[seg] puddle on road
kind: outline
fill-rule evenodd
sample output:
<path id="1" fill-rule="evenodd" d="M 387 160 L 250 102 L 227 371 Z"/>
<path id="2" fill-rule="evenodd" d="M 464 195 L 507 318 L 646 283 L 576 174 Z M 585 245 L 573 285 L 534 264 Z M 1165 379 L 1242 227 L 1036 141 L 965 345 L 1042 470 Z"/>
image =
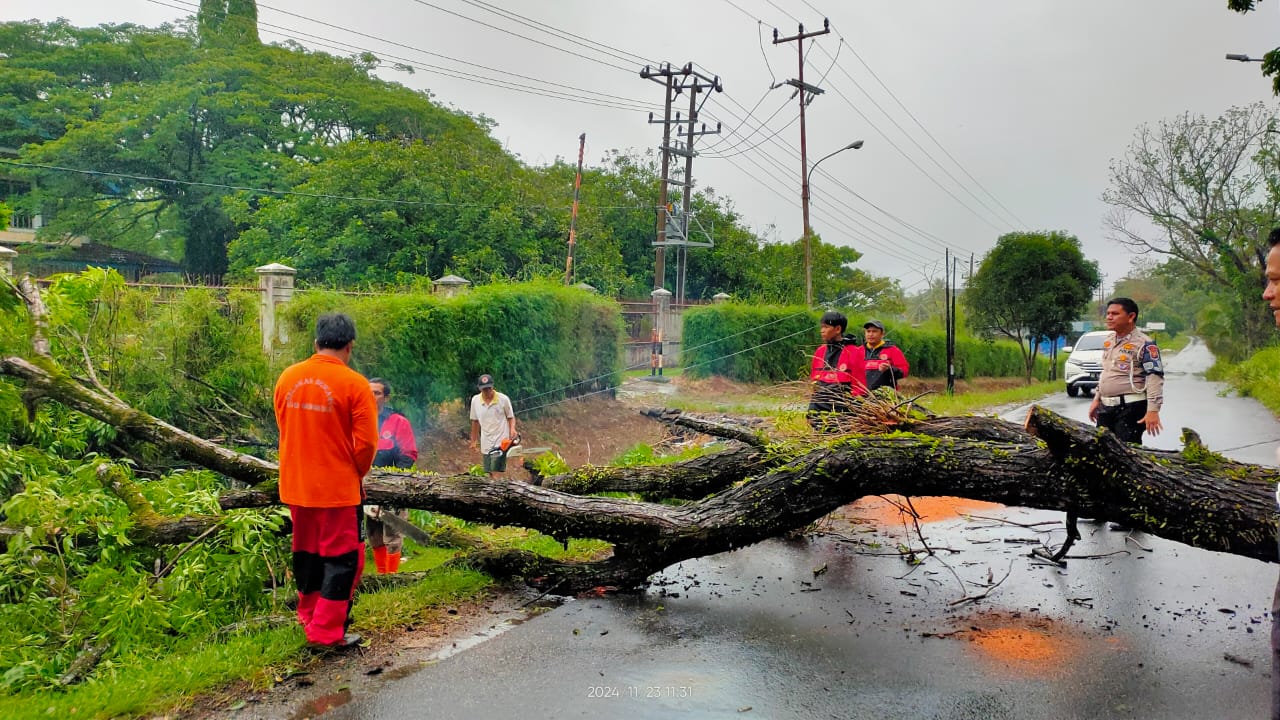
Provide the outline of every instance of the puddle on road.
<path id="1" fill-rule="evenodd" d="M 944 634 L 947 639 L 966 641 L 971 652 L 999 671 L 1022 677 L 1046 677 L 1060 675 L 1064 667 L 1070 666 L 1085 654 L 1114 648 L 1117 638 L 1096 638 L 1087 636 L 1050 618 L 1030 616 L 1020 613 L 985 612 L 956 619 L 954 623 L 962 629 Z"/>
<path id="2" fill-rule="evenodd" d="M 345 688 L 334 693 L 327 694 L 309 701 L 301 706 L 298 711 L 291 716 L 290 720 L 306 720 L 319 717 L 333 709 L 348 704 L 352 699 L 351 690 Z"/>
<path id="3" fill-rule="evenodd" d="M 911 503 L 921 518 L 920 522 L 925 524 L 951 520 L 967 514 L 980 514 L 1002 508 L 1001 504 L 955 497 L 940 496 L 936 497 L 911 497 Z M 884 497 L 874 496 L 865 497 L 840 511 L 851 520 L 871 523 L 884 527 L 898 527 L 912 519 L 901 507 L 906 507 L 906 499 L 897 495 L 889 495 Z"/>

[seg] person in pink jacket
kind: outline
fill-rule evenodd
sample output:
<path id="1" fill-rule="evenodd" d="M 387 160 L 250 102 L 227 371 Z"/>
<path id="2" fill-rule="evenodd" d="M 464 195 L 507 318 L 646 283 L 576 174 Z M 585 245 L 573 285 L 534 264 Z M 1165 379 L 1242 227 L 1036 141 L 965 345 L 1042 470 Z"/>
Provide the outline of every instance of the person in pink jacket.
<path id="1" fill-rule="evenodd" d="M 377 403 L 379 439 L 374 462 L 374 467 L 413 468 L 419 455 L 413 430 L 408 419 L 390 407 L 391 385 L 383 378 L 374 378 L 369 381 L 370 389 Z M 366 504 L 365 511 L 367 517 L 366 528 L 378 575 L 398 572 L 403 546 L 403 536 L 397 529 L 382 521 L 386 513 L 394 513 L 402 518 L 407 518 L 407 511 Z"/>
<path id="2" fill-rule="evenodd" d="M 856 339 L 846 335 L 847 319 L 841 312 L 828 311 L 820 319 L 820 333 L 823 343 L 816 348 L 812 359 L 810 376 L 813 386 L 813 390 L 807 413 L 807 419 L 811 426 L 820 431 L 833 431 L 839 428 L 834 414 L 849 412 L 854 397 L 866 393 L 862 378 L 862 348 L 856 344 Z"/>

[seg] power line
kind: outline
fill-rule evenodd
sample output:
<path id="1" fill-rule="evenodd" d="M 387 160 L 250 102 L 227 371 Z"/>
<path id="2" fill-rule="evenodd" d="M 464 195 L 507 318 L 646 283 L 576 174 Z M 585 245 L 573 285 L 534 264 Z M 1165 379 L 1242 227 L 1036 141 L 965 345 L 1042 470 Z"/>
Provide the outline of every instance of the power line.
<path id="1" fill-rule="evenodd" d="M 560 52 L 621 70 L 630 74 L 635 71 L 633 69 L 617 65 L 570 50 L 503 28 L 494 25 L 433 4 L 424 0 L 414 0 L 412 1 L 439 11 L 492 29 L 536 44 Z"/>
<path id="2" fill-rule="evenodd" d="M 838 96 L 860 117 L 870 126 L 892 147 L 936 186 L 968 211 L 976 218 L 999 232 L 1002 228 L 985 217 L 944 185 L 931 173 L 926 170 L 913 158 L 908 154 L 871 120 L 838 88 L 833 86 L 832 91 Z"/>
<path id="3" fill-rule="evenodd" d="M 818 173 L 831 180 L 838 187 L 848 192 L 869 205 L 895 222 L 926 238 L 936 245 L 938 250 L 942 250 L 950 245 L 936 236 L 926 232 L 900 218 L 868 200 L 838 180 L 826 168 L 821 168 Z M 784 172 L 789 172 L 784 164 L 766 153 L 766 156 Z M 774 141 L 784 152 L 794 155 L 795 149 L 778 142 Z M 736 103 L 735 99 L 726 93 L 730 101 Z M 726 107 L 726 111 L 732 114 L 732 110 Z M 906 237 L 894 232 L 901 237 Z"/>
<path id="4" fill-rule="evenodd" d="M 895 251 L 893 243 L 871 231 L 855 220 L 850 220 L 847 215 L 843 221 L 856 225 L 866 230 L 866 234 L 873 236 L 884 242 L 885 246 L 877 246 L 870 243 L 866 246 L 880 253 L 908 263 L 916 263 L 919 258 L 907 257 Z M 798 207 L 797 202 L 791 196 L 783 194 L 775 187 L 759 178 L 743 168 L 731 159 L 727 159 L 728 162 L 749 178 L 793 206 Z M 746 159 L 754 164 L 763 171 L 767 173 L 765 169 L 748 156 Z M 832 223 L 838 227 L 840 223 Z M 828 215 L 824 210 L 823 215 Z"/>
<path id="5" fill-rule="evenodd" d="M 754 113 L 768 96 L 771 91 L 767 88 L 748 112 L 747 117 L 739 121 L 739 125 L 720 137 L 721 138 L 706 146 L 706 151 L 712 150 L 721 144 L 727 142 L 732 135 L 737 134 L 741 128 Z"/>
<path id="6" fill-rule="evenodd" d="M 1003 218 L 985 201 L 976 194 L 969 190 L 967 186 L 957 178 L 904 128 L 861 86 L 845 68 L 841 66 L 840 70 L 867 99 L 872 105 L 884 115 L 886 119 L 906 137 L 913 145 L 954 183 L 980 205 L 983 209 L 1002 222 L 1008 222 L 1008 218 Z M 883 136 L 886 134 L 873 124 L 873 128 Z M 896 145 L 892 146 L 906 157 L 905 153 Z M 844 38 L 840 38 L 841 45 L 845 44 Z M 864 119 L 870 120 L 863 115 Z"/>
<path id="7" fill-rule="evenodd" d="M 842 211 L 836 208 L 833 212 L 844 216 L 843 222 L 855 225 L 864 231 L 864 235 L 872 237 L 886 243 L 883 247 L 873 247 L 883 253 L 888 254 L 908 262 L 914 262 L 916 258 L 907 258 L 892 252 L 887 249 L 895 247 L 895 243 L 885 238 Z M 789 195 L 782 194 L 774 185 L 764 181 L 743 168 L 731 159 L 725 158 L 729 163 L 749 178 L 794 207 L 799 207 L 795 199 Z M 769 170 L 760 165 L 751 155 L 743 157 L 766 174 L 771 174 Z M 866 217 L 855 209 L 840 203 L 851 213 Z M 777 166 L 781 165 L 780 161 L 767 155 L 763 155 Z M 825 217 L 828 214 L 824 208 L 822 213 Z M 910 242 L 915 242 L 908 238 L 903 237 Z"/>
<path id="8" fill-rule="evenodd" d="M 799 22 L 799 19 L 788 11 L 784 9 L 771 0 L 766 0 L 767 3 L 773 7 L 783 14 L 787 16 L 795 22 Z"/>
<path id="9" fill-rule="evenodd" d="M 881 130 L 845 96 L 837 88 L 836 93 L 842 97 L 848 105 L 892 146 L 897 151 L 931 181 L 965 208 L 977 218 L 997 230 L 1001 230 L 999 226 L 991 223 L 988 219 L 984 217 L 940 183 L 934 176 L 925 170 L 912 158 L 908 155 Z M 841 71 L 872 103 L 887 118 L 933 162 L 945 173 L 963 190 L 976 200 L 980 204 L 990 213 L 995 217 L 1000 218 L 999 214 L 997 213 L 981 199 L 968 190 L 966 186 L 957 179 L 945 168 L 925 149 L 916 142 L 905 129 L 900 126 L 861 86 L 842 66 Z M 979 183 L 972 176 L 944 147 L 943 150 L 954 163 L 997 204 L 1011 217 L 1016 221 L 1020 223 L 1022 222 L 1011 212 L 996 198 Z M 739 6 L 730 2 L 729 4 L 740 12 L 755 20 L 759 23 L 763 22 L 762 20 Z M 908 113 L 935 143 L 941 146 L 914 116 L 907 110 Z M 815 12 L 822 13 L 814 5 L 806 0 L 805 3 L 809 8 Z M 790 15 L 770 0 L 766 0 L 769 4 L 786 14 Z M 866 66 L 866 62 L 851 49 L 861 62 Z M 840 39 L 841 43 L 845 43 L 845 39 L 837 33 L 837 37 Z M 906 110 L 905 106 L 894 96 L 895 100 Z M 884 86 L 883 82 L 877 76 L 876 79 Z M 1001 219 L 1001 222 L 1007 222 L 1007 219 Z M 836 59 L 833 58 L 833 65 Z M 888 90 L 887 86 L 884 87 Z"/>
<path id="10" fill-rule="evenodd" d="M 498 7 L 482 0 L 460 0 L 463 2 L 509 19 L 513 18 L 527 24 L 535 25 L 543 32 L 564 39 L 572 41 L 579 41 L 605 49 L 597 51 L 626 62 L 636 62 L 642 64 L 658 64 L 658 61 L 629 52 L 553 26 L 503 8 Z"/>
<path id="11" fill-rule="evenodd" d="M 289 39 L 298 36 L 316 44 L 341 52 L 360 51 L 399 61 L 411 68 L 508 90 L 556 99 L 572 100 L 576 102 L 631 111 L 646 111 L 653 105 L 644 101 L 536 78 L 525 75 L 459 59 L 406 44 L 393 41 L 260 3 L 261 8 L 357 36 L 434 57 L 531 82 L 570 90 L 577 95 L 541 88 L 531 88 L 506 80 L 468 73 L 460 70 L 434 65 L 292 28 L 259 20 L 259 26 L 280 32 L 274 33 Z M 186 11 L 196 10 L 199 6 L 187 0 L 173 0 L 177 5 L 161 0 L 146 0 L 154 4 Z"/>
<path id="12" fill-rule="evenodd" d="M 844 218 L 833 224 L 838 228 L 844 223 L 856 226 L 862 230 L 861 237 L 866 243 L 865 247 L 913 264 L 918 258 L 909 258 L 889 249 L 897 247 L 897 243 L 884 237 L 851 217 L 848 213 L 860 216 L 870 222 L 876 222 L 845 203 L 837 200 L 836 204 L 846 209 L 833 208 L 829 211 Z M 783 194 L 773 185 L 760 179 L 744 169 L 730 158 L 725 160 L 748 177 L 796 208 L 800 206 L 792 197 Z M 745 156 L 746 159 L 766 174 L 772 174 L 769 170 L 760 165 L 752 156 Z M 908 242 L 923 248 L 921 244 L 886 227 L 890 232 L 894 232 Z M 781 162 L 765 153 L 764 157 L 778 166 Z M 819 207 L 821 216 L 827 217 L 829 213 L 826 207 Z M 878 246 L 870 242 L 868 238 L 879 240 L 884 245 Z M 875 223 L 884 227 L 881 223 Z"/>
<path id="13" fill-rule="evenodd" d="M 894 221 L 927 238 L 938 246 L 939 252 L 948 245 L 937 237 L 924 232 L 912 225 L 889 213 L 878 206 L 868 203 L 872 205 L 875 209 L 889 217 Z M 766 152 L 761 154 L 772 163 L 783 173 L 789 173 L 790 169 L 778 159 Z M 845 185 L 835 180 L 833 176 L 825 169 L 821 169 L 820 174 L 833 180 L 836 185 L 847 192 L 853 191 Z M 794 155 L 795 149 L 773 139 L 774 144 L 782 148 L 784 152 Z M 857 214 L 866 217 L 866 216 L 841 201 L 835 201 Z M 909 237 L 895 231 L 889 230 L 907 240 L 914 242 Z M 730 94 L 724 93 L 730 101 L 736 103 L 735 99 Z M 730 115 L 734 115 L 733 109 L 722 106 Z M 862 202 L 868 202 L 858 194 L 854 193 Z"/>
<path id="14" fill-rule="evenodd" d="M 871 205 L 877 210 L 916 233 L 928 238 L 937 244 L 939 251 L 948 245 L 937 237 L 927 233 L 906 222 L 868 201 L 856 193 L 852 193 L 859 199 Z M 791 172 L 783 163 L 767 153 L 762 154 L 784 173 Z M 786 152 L 794 156 L 795 150 L 777 140 L 772 140 L 773 143 L 781 148 Z M 866 217 L 866 216 L 846 204 L 836 200 L 840 204 L 857 214 Z M 854 192 L 842 183 L 835 181 L 836 185 L 848 192 Z M 728 100 L 742 107 L 731 94 L 725 93 Z M 820 174 L 834 180 L 834 177 L 827 170 L 823 169 Z M 725 106 L 721 106 L 732 116 L 736 116 L 733 110 Z M 901 237 L 910 241 L 908 237 L 890 230 Z M 882 227 L 888 228 L 880 223 L 876 223 Z M 868 217 L 869 221 L 875 222 Z"/>
<path id="15" fill-rule="evenodd" d="M 883 81 L 858 53 L 850 45 L 850 50 L 859 62 L 885 91 L 939 149 L 978 187 L 994 202 L 1023 227 L 1031 227 L 1006 206 L 975 177 L 952 154 L 923 124 Z"/>
<path id="16" fill-rule="evenodd" d="M 940 150 L 955 164 L 955 167 L 960 168 L 960 172 L 962 172 L 981 190 L 993 201 L 1013 219 L 1024 227 L 1031 227 L 1020 218 L 1002 202 L 998 198 L 995 194 L 988 190 L 986 186 L 980 182 L 969 171 L 964 165 L 951 154 L 941 142 L 938 142 L 938 138 L 934 137 L 932 132 L 929 132 L 929 128 L 924 127 L 924 123 L 920 122 L 920 119 L 915 117 L 915 113 L 908 108 L 881 78 L 863 58 L 850 44 L 849 50 L 859 62 L 884 90 L 902 110 L 915 124 L 933 143 Z M 808 5 L 810 10 L 820 14 L 818 9 L 813 6 L 808 0 L 803 0 L 805 5 Z M 836 37 L 840 38 L 840 42 L 845 42 L 845 38 L 840 32 L 836 31 Z"/>
<path id="17" fill-rule="evenodd" d="M 790 99 L 783 102 L 770 116 L 762 121 L 756 121 L 760 124 L 747 135 L 742 135 L 741 140 L 731 143 L 729 147 L 714 151 L 709 157 L 729 157 L 747 152 L 757 147 L 788 128 L 798 119 L 798 114 L 785 125 L 772 133 L 759 142 L 744 149 L 738 150 L 743 145 L 751 141 L 754 136 L 767 129 L 767 124 L 790 105 Z M 744 118 L 730 134 L 733 134 L 747 122 L 749 118 Z M 701 154 L 708 155 L 709 150 Z"/>

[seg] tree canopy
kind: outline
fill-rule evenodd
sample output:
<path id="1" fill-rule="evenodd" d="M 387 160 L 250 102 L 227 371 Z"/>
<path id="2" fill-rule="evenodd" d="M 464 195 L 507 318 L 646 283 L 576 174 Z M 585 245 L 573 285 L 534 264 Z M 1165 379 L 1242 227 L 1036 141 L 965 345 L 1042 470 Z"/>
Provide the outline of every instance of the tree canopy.
<path id="1" fill-rule="evenodd" d="M 1216 119 L 1187 113 L 1154 125 L 1141 125 L 1124 157 L 1111 162 L 1110 183 L 1102 198 L 1113 208 L 1107 219 L 1110 238 L 1137 252 L 1172 260 L 1171 271 L 1199 279 L 1194 283 L 1210 295 L 1225 326 L 1233 329 L 1212 349 L 1235 360 L 1272 340 L 1271 319 L 1256 299 L 1263 286 L 1267 234 L 1280 220 L 1280 150 L 1272 132 L 1277 119 L 1273 111 L 1261 104 L 1231 109 Z"/>
<path id="2" fill-rule="evenodd" d="M 23 146 L 22 161 L 47 167 L 29 204 L 57 208 L 46 234 L 95 235 L 145 224 L 152 234 L 174 228 L 184 241 L 184 264 L 192 273 L 218 275 L 226 270 L 226 247 L 239 230 L 224 211 L 223 200 L 237 187 L 285 190 L 289 164 L 313 162 L 339 143 L 355 139 L 408 142 L 451 133 L 493 146 L 482 123 L 433 103 L 428 96 L 371 76 L 377 59 L 348 59 L 249 42 L 217 47 L 202 46 L 190 33 L 171 27 L 149 29 L 123 25 L 84 30 L 61 23 L 10 23 L 0 27 L 0 81 L 13 99 L 0 108 L 0 142 Z M 215 27 L 236 27 L 231 10 L 221 20 L 201 18 L 202 30 L 216 35 Z M 79 172 L 47 172 L 48 167 L 68 168 Z"/>
<path id="3" fill-rule="evenodd" d="M 986 334 L 1000 335 L 1016 340 L 1023 349 L 1028 381 L 1033 370 L 1039 342 L 1065 334 L 1071 322 L 1081 315 L 1101 281 L 1097 264 L 1084 258 L 1077 238 L 1062 231 L 1008 233 L 1000 237 L 972 277 L 962 298 L 973 326 Z"/>
<path id="4" fill-rule="evenodd" d="M 374 76 L 382 61 L 369 54 L 343 58 L 299 48 L 263 45 L 256 36 L 256 4 L 251 0 L 202 0 L 198 15 L 180 26 L 107 25 L 80 29 L 63 21 L 0 23 L 0 146 L 21 148 L 18 166 L 5 171 L 34 180 L 34 191 L 15 200 L 18 209 L 46 218 L 39 237 L 53 242 L 71 235 L 179 261 L 190 276 L 248 278 L 256 265 L 281 261 L 299 269 L 299 283 L 343 286 L 405 284 L 454 272 L 476 283 L 560 276 L 563 271 L 576 167 L 560 159 L 543 168 L 523 163 L 492 136 L 493 121 L 442 106 L 432 96 Z M 573 278 L 610 295 L 645 296 L 652 290 L 659 172 L 653 152 L 612 151 L 584 170 Z M 686 297 L 703 299 L 725 291 L 737 298 L 790 303 L 802 296 L 798 242 L 767 242 L 745 224 L 729 199 L 704 186 L 695 190 L 691 207 L 715 244 L 687 252 Z M 902 305 L 897 283 L 859 269 L 857 249 L 816 243 L 814 287 L 821 303 L 896 312 Z M 675 264 L 669 262 L 665 286 L 673 287 Z"/>

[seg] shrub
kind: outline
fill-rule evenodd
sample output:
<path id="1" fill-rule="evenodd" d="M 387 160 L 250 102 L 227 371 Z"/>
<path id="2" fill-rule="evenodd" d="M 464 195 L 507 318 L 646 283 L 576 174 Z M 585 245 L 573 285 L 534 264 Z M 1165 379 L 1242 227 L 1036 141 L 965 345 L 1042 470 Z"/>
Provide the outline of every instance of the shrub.
<path id="1" fill-rule="evenodd" d="M 733 303 L 687 309 L 683 315 L 682 362 L 686 372 L 694 376 L 721 375 L 738 381 L 762 383 L 787 381 L 808 377 L 813 352 L 821 341 L 818 330 L 821 313 L 798 306 L 755 306 Z M 1022 354 L 1016 344 L 1008 341 L 989 341 L 973 337 L 958 337 L 956 344 L 956 374 L 962 377 L 991 376 L 1018 376 L 1024 373 Z M 890 324 L 886 338 L 901 348 L 911 365 L 911 375 L 937 378 L 946 374 L 946 337 L 941 330 L 901 327 Z M 859 335 L 865 318 L 850 317 L 850 332 Z M 1048 358 L 1038 358 L 1036 374 L 1044 376 L 1048 368 Z"/>
<path id="2" fill-rule="evenodd" d="M 351 365 L 367 376 L 384 376 L 393 386 L 395 406 L 420 423 L 424 406 L 473 396 L 476 378 L 483 373 L 493 374 L 497 388 L 511 397 L 518 412 L 531 412 L 563 398 L 592 394 L 614 386 L 619 380 L 622 323 L 618 304 L 593 294 L 545 281 L 482 286 L 460 296 L 444 299 L 423 292 L 360 297 L 329 292 L 301 292 L 283 311 L 290 339 L 283 359 L 293 363 L 310 354 L 314 319 L 323 312 L 344 311 L 355 319 L 358 333 Z"/>

